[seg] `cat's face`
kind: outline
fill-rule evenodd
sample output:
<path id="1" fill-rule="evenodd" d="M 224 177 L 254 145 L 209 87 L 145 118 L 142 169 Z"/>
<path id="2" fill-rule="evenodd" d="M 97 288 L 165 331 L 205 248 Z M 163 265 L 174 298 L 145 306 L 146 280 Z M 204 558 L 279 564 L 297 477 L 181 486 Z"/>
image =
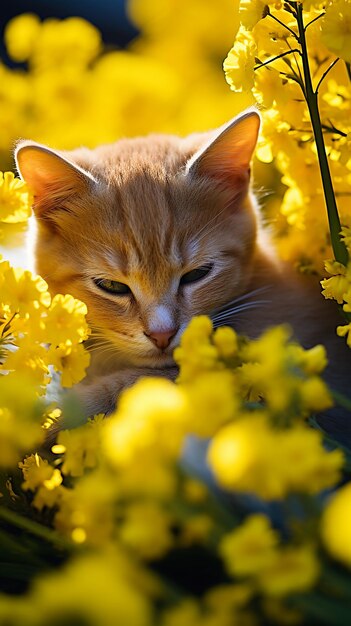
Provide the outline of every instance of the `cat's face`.
<path id="1" fill-rule="evenodd" d="M 170 137 L 153 137 L 124 141 L 92 151 L 78 150 L 61 156 L 32 144 L 21 144 L 17 152 L 18 168 L 34 190 L 37 222 L 36 269 L 47 281 L 52 293 L 70 293 L 87 303 L 88 318 L 98 345 L 104 350 L 104 340 L 108 340 L 107 358 L 115 357 L 129 365 L 161 367 L 172 363 L 172 352 L 190 318 L 198 314 L 208 314 L 231 300 L 244 289 L 249 278 L 255 239 L 256 221 L 248 194 L 248 168 L 258 129 L 258 115 L 252 112 L 222 132 L 202 153 L 195 152 L 204 140 L 196 136 L 184 140 Z M 229 139 L 234 153 L 234 165 L 228 174 L 227 158 Z"/>

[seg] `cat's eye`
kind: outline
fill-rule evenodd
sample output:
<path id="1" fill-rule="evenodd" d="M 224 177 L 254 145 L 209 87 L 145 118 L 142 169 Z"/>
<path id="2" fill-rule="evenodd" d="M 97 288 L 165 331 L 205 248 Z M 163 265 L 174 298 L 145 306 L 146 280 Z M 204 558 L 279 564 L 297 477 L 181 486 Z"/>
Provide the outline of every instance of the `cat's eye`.
<path id="1" fill-rule="evenodd" d="M 183 275 L 180 280 L 180 285 L 184 285 L 196 282 L 200 280 L 206 276 L 211 270 L 213 266 L 211 265 L 207 265 L 195 269 L 188 272 Z"/>
<path id="2" fill-rule="evenodd" d="M 116 295 L 127 295 L 131 293 L 130 288 L 126 284 L 116 281 L 108 279 L 94 279 L 94 283 L 101 289 L 111 294 Z"/>

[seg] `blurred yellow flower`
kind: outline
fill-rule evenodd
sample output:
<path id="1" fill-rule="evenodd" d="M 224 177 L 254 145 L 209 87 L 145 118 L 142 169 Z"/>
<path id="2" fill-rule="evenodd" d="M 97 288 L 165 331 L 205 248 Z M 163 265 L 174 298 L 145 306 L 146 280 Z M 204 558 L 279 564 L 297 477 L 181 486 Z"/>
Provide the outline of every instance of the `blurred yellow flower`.
<path id="1" fill-rule="evenodd" d="M 219 430 L 211 442 L 208 453 L 208 461 L 219 483 L 228 489 L 255 493 L 262 498 L 270 500 L 283 498 L 289 493 L 317 493 L 323 489 L 335 485 L 340 479 L 345 457 L 339 449 L 329 452 L 323 448 L 322 434 L 303 425 L 279 430 L 270 426 L 266 414 L 248 414 L 237 421 Z"/>
<path id="2" fill-rule="evenodd" d="M 21 459 L 24 453 L 31 451 L 43 443 L 44 433 L 40 422 L 42 406 L 38 399 L 36 390 L 31 379 L 26 372 L 18 372 L 16 376 L 0 374 L 0 396 L 1 400 L 0 415 L 0 466 L 4 468 L 14 467 Z"/>
<path id="3" fill-rule="evenodd" d="M 63 462 L 61 469 L 63 474 L 76 477 L 84 475 L 85 469 L 92 469 L 98 464 L 99 448 L 99 442 L 101 422 L 94 420 L 89 420 L 86 425 L 68 430 L 62 430 L 58 433 L 57 442 L 53 449 L 54 453 L 63 454 Z"/>
<path id="4" fill-rule="evenodd" d="M 168 513 L 155 503 L 151 502 L 141 502 L 127 506 L 125 512 L 123 520 L 118 532 L 120 539 L 126 546 L 134 551 L 143 559 L 153 559 L 162 557 L 170 549 L 174 542 L 171 527 L 172 520 Z"/>
<path id="5" fill-rule="evenodd" d="M 139 380 L 133 387 L 124 391 L 120 398 L 117 412 L 110 417 L 103 430 L 103 447 L 108 459 L 118 467 L 134 463 L 141 454 L 156 455 L 160 458 L 175 458 L 179 454 L 185 433 L 189 410 L 187 398 L 184 392 L 173 383 L 165 379 L 145 378 Z"/>
<path id="6" fill-rule="evenodd" d="M 258 574 L 274 560 L 279 539 L 278 533 L 272 529 L 271 525 L 267 517 L 262 514 L 256 514 L 248 517 L 242 525 L 228 534 L 223 536 L 220 543 L 219 551 L 224 561 L 227 571 L 233 576 L 245 577 Z"/>
<path id="7" fill-rule="evenodd" d="M 351 63 L 351 4 L 350 0 L 334 0 L 327 4 L 321 31 L 321 38 L 324 44 L 334 53 L 346 61 Z"/>
<path id="8" fill-rule="evenodd" d="M 351 484 L 346 484 L 331 495 L 326 507 L 322 515 L 321 526 L 321 536 L 326 547 L 332 556 L 351 568 Z"/>
<path id="9" fill-rule="evenodd" d="M 42 70 L 50 67 L 53 68 L 61 67 L 66 65 L 82 67 L 95 59 L 100 51 L 101 45 L 101 37 L 99 31 L 91 24 L 85 20 L 79 17 L 70 17 L 64 20 L 48 19 L 43 22 L 37 35 L 30 57 L 30 63 L 36 68 Z"/>
<path id="10" fill-rule="evenodd" d="M 14 61 L 21 62 L 27 61 L 33 52 L 39 36 L 40 36 L 40 20 L 35 14 L 29 13 L 24 13 L 13 18 L 6 26 L 4 34 L 4 39 L 8 54 Z"/>
<path id="11" fill-rule="evenodd" d="M 283 548 L 276 552 L 271 563 L 266 566 L 261 572 L 258 577 L 258 585 L 262 592 L 270 596 L 279 597 L 294 593 L 301 593 L 310 590 L 317 582 L 320 572 L 320 565 L 315 550 L 309 545 L 294 546 Z"/>
<path id="12" fill-rule="evenodd" d="M 97 626 L 114 626 L 118 624 L 132 626 L 152 626 L 154 622 L 150 599 L 143 588 L 142 579 L 142 574 L 137 566 L 113 549 L 108 548 L 97 553 L 92 552 L 72 559 L 63 567 L 56 571 L 48 572 L 36 580 L 31 590 L 27 605 L 29 610 L 32 605 L 36 611 L 36 617 L 40 616 L 40 624 L 47 624 L 54 620 L 59 620 L 63 623 L 72 623 L 72 615 L 85 622 L 90 622 Z M 11 614 L 16 615 L 16 606 L 15 601 Z"/>

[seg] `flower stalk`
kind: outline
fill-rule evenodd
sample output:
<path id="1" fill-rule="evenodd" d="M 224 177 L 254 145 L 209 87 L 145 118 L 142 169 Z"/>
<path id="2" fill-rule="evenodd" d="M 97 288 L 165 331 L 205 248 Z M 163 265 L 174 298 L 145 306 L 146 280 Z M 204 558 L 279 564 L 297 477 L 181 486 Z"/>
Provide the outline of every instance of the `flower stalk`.
<path id="1" fill-rule="evenodd" d="M 341 226 L 326 151 L 318 105 L 318 87 L 315 91 L 313 87 L 309 62 L 303 15 L 303 9 L 302 4 L 298 4 L 296 10 L 296 14 L 301 52 L 304 80 L 303 89 L 311 120 L 317 151 L 328 217 L 332 247 L 336 260 L 344 265 L 347 265 L 348 259 L 348 253 L 345 244 L 340 238 Z"/>

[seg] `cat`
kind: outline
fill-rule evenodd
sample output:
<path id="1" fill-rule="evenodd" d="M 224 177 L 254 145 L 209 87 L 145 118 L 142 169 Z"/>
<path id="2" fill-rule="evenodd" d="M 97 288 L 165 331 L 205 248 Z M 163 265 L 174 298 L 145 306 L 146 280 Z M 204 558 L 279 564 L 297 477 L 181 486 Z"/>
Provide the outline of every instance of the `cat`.
<path id="1" fill-rule="evenodd" d="M 327 381 L 344 394 L 349 388 L 351 352 L 335 334 L 335 327 L 340 321 L 337 307 L 322 298 L 318 277 L 299 275 L 278 257 L 270 240 L 269 230 L 262 225 L 259 208 L 250 184 L 250 166 L 259 134 L 260 116 L 256 108 L 250 108 L 216 131 L 196 133 L 185 138 L 163 135 L 126 139 L 91 150 L 86 148 L 59 152 L 29 141 L 19 141 L 15 154 L 18 172 L 34 192 L 34 212 L 37 230 L 35 245 L 36 269 L 47 282 L 52 293 L 70 293 L 87 304 L 92 335 L 88 342 L 92 358 L 87 378 L 75 388 L 89 415 L 113 412 L 120 391 L 142 376 L 155 375 L 174 379 L 178 373 L 171 354 L 193 315 L 206 314 L 212 317 L 215 326 L 225 324 L 250 337 L 256 337 L 268 327 L 280 323 L 290 323 L 294 336 L 307 348 L 321 342 L 326 346 L 330 363 L 326 372 Z M 340 441 L 351 443 L 351 418 L 337 408 L 319 417 L 321 425 Z"/>

